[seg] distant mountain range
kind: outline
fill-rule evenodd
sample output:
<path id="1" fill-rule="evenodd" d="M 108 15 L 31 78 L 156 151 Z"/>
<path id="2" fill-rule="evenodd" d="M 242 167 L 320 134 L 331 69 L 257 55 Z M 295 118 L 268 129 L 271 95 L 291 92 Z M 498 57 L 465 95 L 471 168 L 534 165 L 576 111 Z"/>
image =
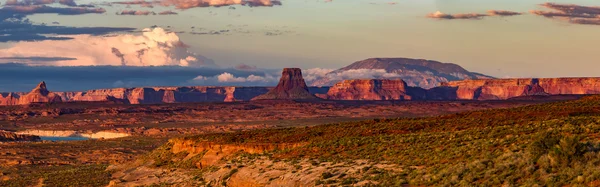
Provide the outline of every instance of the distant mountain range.
<path id="1" fill-rule="evenodd" d="M 311 86 L 331 86 L 343 80 L 350 80 L 358 78 L 367 78 L 390 79 L 395 80 L 402 79 L 410 86 L 416 86 L 428 89 L 439 85 L 444 82 L 474 79 L 490 79 L 495 77 L 488 76 L 478 73 L 468 71 L 456 64 L 420 59 L 398 58 L 371 58 L 365 60 L 356 62 L 348 66 L 329 73 L 325 76 L 312 82 Z M 366 70 L 376 70 L 385 71 L 386 74 L 373 75 L 373 77 L 359 77 L 361 73 L 366 73 L 362 76 L 367 76 L 374 71 L 363 71 Z M 339 76 L 344 74 L 358 74 L 356 75 Z"/>

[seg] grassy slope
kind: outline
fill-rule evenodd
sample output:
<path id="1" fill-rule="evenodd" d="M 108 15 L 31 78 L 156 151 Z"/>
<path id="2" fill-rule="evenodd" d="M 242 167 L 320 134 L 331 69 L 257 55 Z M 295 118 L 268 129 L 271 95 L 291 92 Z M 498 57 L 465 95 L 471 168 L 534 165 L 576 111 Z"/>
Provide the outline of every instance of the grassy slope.
<path id="1" fill-rule="evenodd" d="M 594 96 L 575 101 L 561 102 L 507 109 L 484 110 L 436 117 L 409 119 L 391 119 L 333 124 L 307 128 L 297 128 L 253 131 L 224 134 L 214 134 L 191 137 L 187 139 L 202 141 L 208 140 L 217 143 L 286 143 L 307 142 L 306 146 L 273 152 L 272 156 L 276 159 L 294 160 L 306 158 L 338 162 L 360 159 L 398 164 L 404 171 L 395 173 L 382 172 L 364 176 L 364 180 L 380 181 L 382 186 L 398 184 L 429 185 L 479 185 L 483 186 L 509 184 L 515 184 L 559 186 L 569 184 L 595 185 L 600 179 L 600 157 L 597 134 L 600 130 L 600 97 Z"/>

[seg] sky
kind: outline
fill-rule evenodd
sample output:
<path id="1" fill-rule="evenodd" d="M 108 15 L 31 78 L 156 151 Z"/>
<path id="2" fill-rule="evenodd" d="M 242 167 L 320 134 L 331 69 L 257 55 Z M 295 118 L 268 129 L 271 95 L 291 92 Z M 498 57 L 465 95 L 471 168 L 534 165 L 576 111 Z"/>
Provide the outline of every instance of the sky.
<path id="1" fill-rule="evenodd" d="M 36 66 L 57 66 L 44 71 L 60 71 L 64 70 L 83 71 L 81 67 L 75 70 L 71 66 L 130 66 L 134 69 L 146 66 L 173 66 L 205 69 L 196 76 L 178 79 L 178 85 L 199 84 L 213 79 L 220 83 L 238 83 L 251 80 L 258 85 L 275 78 L 277 69 L 285 67 L 297 67 L 317 72 L 340 68 L 360 60 L 376 57 L 401 57 L 433 60 L 458 64 L 468 70 L 502 78 L 515 77 L 595 77 L 600 75 L 600 69 L 596 68 L 600 54 L 598 50 L 600 26 L 600 3 L 596 0 L 558 0 L 554 1 L 532 0 L 267 0 L 164 0 L 149 1 L 129 0 L 112 1 L 72 0 L 0 0 L 0 19 L 4 20 L 0 27 L 11 28 L 0 32 L 0 63 L 14 62 L 28 65 L 12 72 L 38 71 Z M 97 86 L 112 87 L 157 84 L 152 81 L 142 84 L 129 80 L 121 81 L 116 79 Z M 21 90 L 33 83 L 17 88 L 10 88 L 12 82 L 0 83 L 0 89 Z M 218 76 L 226 77 L 229 72 L 233 77 L 220 82 Z M 0 79 L 12 79 L 5 76 L 0 75 Z"/>

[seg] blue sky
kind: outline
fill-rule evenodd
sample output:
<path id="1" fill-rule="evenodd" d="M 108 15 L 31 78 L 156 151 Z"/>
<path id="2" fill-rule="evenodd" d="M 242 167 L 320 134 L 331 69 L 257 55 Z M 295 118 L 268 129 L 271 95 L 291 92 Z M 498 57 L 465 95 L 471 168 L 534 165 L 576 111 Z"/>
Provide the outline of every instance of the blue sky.
<path id="1" fill-rule="evenodd" d="M 317 68 L 339 68 L 360 60 L 373 57 L 396 57 L 419 58 L 455 63 L 469 70 L 499 77 L 557 77 L 600 76 L 600 69 L 594 68 L 600 56 L 597 49 L 600 26 L 572 24 L 566 21 L 529 14 L 529 10 L 549 10 L 539 5 L 549 1 L 535 0 L 335 0 L 328 2 L 321 0 L 283 0 L 281 6 L 265 7 L 234 6 L 235 10 L 225 7 L 202 7 L 178 10 L 173 7 L 163 7 L 145 8 L 132 5 L 130 9 L 122 5 L 104 6 L 106 13 L 69 16 L 38 14 L 27 16 L 36 23 L 60 22 L 62 26 L 85 27 L 130 27 L 141 29 L 154 25 L 174 31 L 185 31 L 177 34 L 183 42 L 189 46 L 189 51 L 214 60 L 220 67 L 231 67 L 241 64 L 253 65 L 260 68 L 275 69 L 286 67 Z M 506 10 L 527 13 L 521 16 L 501 17 L 486 17 L 480 20 L 442 20 L 427 18 L 426 15 L 438 11 L 448 14 L 477 13 L 486 13 L 487 10 Z M 124 16 L 114 14 L 123 10 L 145 10 L 157 12 L 168 10 L 177 11 L 179 15 L 159 16 Z M 550 2 L 588 6 L 600 6 L 600 2 L 593 0 L 557 0 Z M 207 31 L 231 30 L 227 33 L 219 35 L 199 35 L 190 33 Z M 0 47 L 9 48 L 16 43 L 1 43 Z M 78 4 L 97 2 L 80 0 Z M 267 36 L 266 33 L 275 33 L 276 36 Z"/>

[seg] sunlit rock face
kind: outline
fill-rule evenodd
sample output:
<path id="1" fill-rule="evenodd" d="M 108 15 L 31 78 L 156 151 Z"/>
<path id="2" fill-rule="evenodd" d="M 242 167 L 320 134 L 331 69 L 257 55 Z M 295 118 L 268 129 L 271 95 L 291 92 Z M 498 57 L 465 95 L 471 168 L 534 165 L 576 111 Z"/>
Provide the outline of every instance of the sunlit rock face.
<path id="1" fill-rule="evenodd" d="M 33 135 L 27 135 L 19 134 L 11 132 L 5 131 L 0 130 L 0 142 L 4 142 L 21 141 L 39 141 L 40 139 L 40 137 Z"/>
<path id="2" fill-rule="evenodd" d="M 541 95 L 577 95 L 600 94 L 600 78 L 530 78 L 528 79 L 499 79 L 473 80 L 455 81 L 441 84 L 447 96 L 457 97 L 453 99 L 470 100 L 503 100 L 517 97 Z M 439 95 L 444 95 L 443 93 Z"/>
<path id="3" fill-rule="evenodd" d="M 336 84 L 330 88 L 327 94 L 327 99 L 338 100 L 411 100 L 412 98 L 408 93 L 407 84 L 402 80 L 385 80 L 371 79 L 369 80 L 346 80 Z"/>
<path id="4" fill-rule="evenodd" d="M 303 77 L 301 69 L 297 68 L 284 68 L 282 74 L 282 76 L 277 86 L 273 89 L 267 93 L 259 96 L 251 100 L 317 100 L 318 98 L 309 92 L 308 86 L 307 86 Z"/>
<path id="5" fill-rule="evenodd" d="M 75 102 L 114 102 L 132 104 L 150 104 L 173 103 L 208 102 L 223 102 L 248 101 L 257 96 L 268 92 L 273 88 L 263 87 L 223 87 L 201 86 L 177 87 L 152 87 L 130 88 L 99 89 L 80 92 L 51 92 L 47 90 L 45 82 L 41 84 L 29 93 L 0 93 L 0 106 L 11 105 L 25 105 L 33 103 Z"/>
<path id="6" fill-rule="evenodd" d="M 45 82 L 41 82 L 37 87 L 27 94 L 20 97 L 19 100 L 18 104 L 25 105 L 23 104 L 38 103 L 45 103 L 62 102 L 62 100 L 60 96 L 56 94 L 51 92 L 48 90 Z"/>

